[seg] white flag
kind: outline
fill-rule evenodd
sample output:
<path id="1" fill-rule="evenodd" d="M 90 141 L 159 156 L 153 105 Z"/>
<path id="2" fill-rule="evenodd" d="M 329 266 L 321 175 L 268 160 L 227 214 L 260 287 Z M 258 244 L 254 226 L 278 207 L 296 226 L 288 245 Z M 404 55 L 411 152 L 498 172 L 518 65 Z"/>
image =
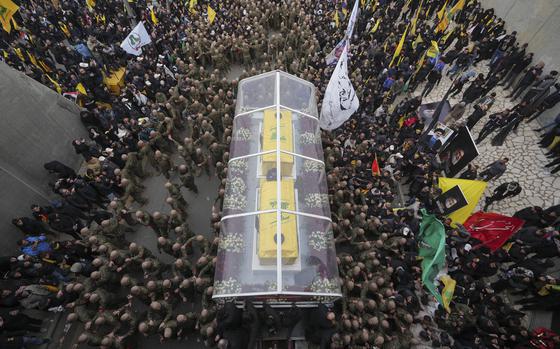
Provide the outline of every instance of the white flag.
<path id="1" fill-rule="evenodd" d="M 139 22 L 135 28 L 131 32 L 123 41 L 120 46 L 126 52 L 137 56 L 142 54 L 142 47 L 152 42 L 151 41 L 150 35 L 149 35 L 144 26 L 143 22 Z"/>
<path id="2" fill-rule="evenodd" d="M 321 110 L 321 116 L 319 122 L 321 128 L 325 130 L 332 130 L 338 128 L 356 112 L 359 107 L 359 101 L 348 75 L 348 69 L 347 65 L 348 57 L 348 45 L 346 45 L 343 50 L 339 60 L 334 70 L 327 87 L 324 97 Z"/>
<path id="3" fill-rule="evenodd" d="M 328 66 L 336 64 L 340 57 L 343 49 L 350 41 L 352 37 L 354 28 L 358 13 L 359 9 L 358 5 L 359 1 L 356 1 L 353 8 L 348 24 L 345 36 L 325 58 L 326 63 Z"/>

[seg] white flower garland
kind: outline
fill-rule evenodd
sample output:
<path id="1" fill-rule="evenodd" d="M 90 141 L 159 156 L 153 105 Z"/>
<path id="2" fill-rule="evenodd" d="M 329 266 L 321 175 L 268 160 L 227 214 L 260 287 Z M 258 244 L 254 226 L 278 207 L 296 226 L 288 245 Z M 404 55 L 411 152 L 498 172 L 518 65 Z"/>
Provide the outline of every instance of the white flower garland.
<path id="1" fill-rule="evenodd" d="M 243 174 L 248 168 L 248 160 L 245 158 L 241 159 L 232 160 L 228 165 L 228 172 L 230 172 L 234 174 Z"/>
<path id="2" fill-rule="evenodd" d="M 318 144 L 321 142 L 321 138 L 316 133 L 310 132 L 305 132 L 299 136 L 299 143 L 302 144 Z"/>
<path id="3" fill-rule="evenodd" d="M 315 172 L 320 173 L 324 171 L 324 165 L 321 163 L 317 161 L 307 160 L 305 160 L 303 166 L 304 172 L 307 173 Z"/>
<path id="4" fill-rule="evenodd" d="M 236 209 L 241 210 L 247 208 L 247 203 L 246 192 L 247 188 L 245 182 L 239 177 L 234 177 L 230 179 L 230 180 L 226 188 L 226 193 L 223 204 L 224 208 L 231 209 Z"/>
<path id="5" fill-rule="evenodd" d="M 332 241 L 331 238 L 327 232 L 319 231 L 315 231 L 310 234 L 310 237 L 308 243 L 311 248 L 317 251 L 320 251 L 328 249 L 331 245 Z"/>
<path id="6" fill-rule="evenodd" d="M 225 209 L 238 210 L 244 210 L 247 206 L 247 199 L 244 197 L 227 196 L 224 198 L 223 205 L 224 210 Z"/>
<path id="7" fill-rule="evenodd" d="M 305 203 L 307 207 L 313 208 L 317 208 L 324 207 L 329 205 L 329 198 L 328 194 L 316 193 L 311 193 L 306 195 L 305 199 Z"/>
<path id="8" fill-rule="evenodd" d="M 230 252 L 241 253 L 244 249 L 244 239 L 240 233 L 229 233 L 225 234 L 221 234 L 220 237 L 219 248 L 226 251 Z"/>
<path id="9" fill-rule="evenodd" d="M 313 292 L 320 293 L 336 293 L 340 291 L 340 286 L 337 278 L 330 279 L 326 278 L 320 278 L 316 279 L 311 283 L 310 288 Z"/>
<path id="10" fill-rule="evenodd" d="M 242 287 L 240 283 L 236 280 L 230 277 L 229 279 L 221 281 L 215 281 L 214 284 L 214 294 L 218 295 L 223 294 L 234 294 L 241 293 L 242 289 Z"/>
<path id="11" fill-rule="evenodd" d="M 252 138 L 252 134 L 250 129 L 242 127 L 240 127 L 234 132 L 233 139 L 235 141 L 247 141 L 251 139 Z"/>

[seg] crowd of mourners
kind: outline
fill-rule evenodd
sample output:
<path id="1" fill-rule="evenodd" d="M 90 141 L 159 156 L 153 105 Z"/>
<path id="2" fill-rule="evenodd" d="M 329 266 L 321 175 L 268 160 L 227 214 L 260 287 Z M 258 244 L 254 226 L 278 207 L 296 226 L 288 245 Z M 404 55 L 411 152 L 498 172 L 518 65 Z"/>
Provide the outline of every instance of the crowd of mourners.
<path id="1" fill-rule="evenodd" d="M 424 120 L 416 114 L 423 100 L 446 76 L 452 79 L 452 96 L 463 95 L 444 120 L 451 129 L 485 123 L 476 142 L 481 142 L 495 132 L 491 143 L 498 145 L 524 121 L 533 120 L 560 101 L 556 71 L 545 72 L 544 62 L 532 62 L 533 54 L 504 29 L 504 21 L 474 0 L 453 15 L 453 24 L 444 32 L 435 33 L 440 9 L 457 1 L 433 0 L 364 0 L 351 44 L 349 71 L 362 107 L 350 120 L 333 132 L 321 132 L 343 299 L 311 310 L 256 308 L 248 301 L 242 310 L 229 303 L 217 305 L 212 299 L 214 270 L 219 241 L 221 206 L 225 188 L 238 80 L 227 78 L 231 66 L 244 66 L 240 79 L 279 68 L 317 85 L 321 98 L 334 67 L 325 65 L 325 57 L 342 38 L 353 2 L 246 0 L 163 2 L 97 0 L 92 8 L 83 1 L 34 0 L 21 3 L 15 18 L 18 27 L 1 34 L 2 61 L 52 89 L 73 99 L 83 108 L 79 116 L 90 138 L 73 140 L 72 146 L 86 164 L 79 173 L 54 159 L 46 164 L 55 198 L 47 206 L 33 205 L 12 223 L 21 230 L 20 250 L 0 259 L 0 348 L 20 348 L 48 342 L 41 318 L 29 317 L 30 310 L 63 312 L 67 324 L 81 328 L 73 347 L 136 348 L 144 336 L 158 336 L 161 342 L 197 339 L 212 348 L 254 348 L 257 338 L 303 320 L 307 341 L 319 348 L 558 348 L 560 337 L 548 329 L 527 329 L 527 310 L 560 310 L 558 280 L 547 273 L 558 255 L 560 206 L 522 208 L 514 215 L 525 220 L 525 226 L 502 248 L 493 253 L 445 217 L 439 217 L 445 225 L 448 274 L 458 282 L 449 313 L 422 286 L 418 246 L 420 208 L 436 214 L 437 180 L 443 174 L 436 147 L 423 143 Z M 207 231 L 193 231 L 189 225 L 189 205 L 181 190 L 198 194 L 197 179 L 201 176 L 217 176 L 220 182 Z M 153 40 L 138 57 L 125 53 L 119 46 L 137 21 L 143 21 Z M 143 179 L 165 175 L 166 210 L 147 212 Z M 560 145 L 552 144 L 560 133 L 559 120 L 543 127 L 542 147 L 548 147 L 554 173 L 559 170 Z M 505 172 L 508 159 L 500 159 L 480 175 L 472 164 L 461 178 L 492 180 Z M 519 102 L 514 108 L 490 113 L 500 84 Z M 152 229 L 159 254 L 132 240 L 138 227 Z M 108 88 L 103 77 L 122 67 L 126 67 L 125 83 L 117 94 Z M 389 66 L 403 32 L 416 15 L 416 33 L 408 35 L 399 57 Z M 408 183 L 406 209 L 392 210 L 399 183 Z M 434 59 L 423 56 L 435 40 L 441 52 Z M 375 154 L 381 166 L 381 176 L 372 176 L 371 167 Z M 487 64 L 490 68 L 487 75 L 475 73 L 475 66 Z M 206 14 L 208 4 L 217 12 L 212 24 Z M 463 115 L 469 103 L 475 105 L 472 115 Z"/>

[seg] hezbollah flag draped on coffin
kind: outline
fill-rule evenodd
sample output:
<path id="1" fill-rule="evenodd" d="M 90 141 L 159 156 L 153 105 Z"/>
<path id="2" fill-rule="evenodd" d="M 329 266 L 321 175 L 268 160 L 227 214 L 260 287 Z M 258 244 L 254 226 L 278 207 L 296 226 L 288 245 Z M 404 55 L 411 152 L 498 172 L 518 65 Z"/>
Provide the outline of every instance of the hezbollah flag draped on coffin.
<path id="1" fill-rule="evenodd" d="M 123 41 L 120 46 L 126 52 L 137 56 L 142 54 L 142 47 L 152 42 L 150 36 L 146 30 L 143 22 L 139 22 L 135 28 L 131 32 Z"/>
<path id="2" fill-rule="evenodd" d="M 434 283 L 435 278 L 445 265 L 445 230 L 443 224 L 433 215 L 428 214 L 423 208 L 422 212 L 422 220 L 420 225 L 419 244 L 419 255 L 422 259 L 421 268 L 422 266 L 422 281 L 424 285 L 432 294 L 440 304 L 443 304 L 443 300 Z"/>

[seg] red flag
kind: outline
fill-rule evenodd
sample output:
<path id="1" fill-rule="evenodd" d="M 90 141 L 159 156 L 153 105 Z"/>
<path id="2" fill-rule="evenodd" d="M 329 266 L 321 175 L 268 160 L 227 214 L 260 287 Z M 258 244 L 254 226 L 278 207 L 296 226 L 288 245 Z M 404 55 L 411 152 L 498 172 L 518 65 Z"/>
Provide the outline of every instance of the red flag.
<path id="1" fill-rule="evenodd" d="M 375 155 L 375 157 L 372 163 L 372 167 L 371 168 L 373 177 L 374 176 L 380 176 L 381 174 L 381 173 L 377 158 L 377 155 Z"/>
<path id="2" fill-rule="evenodd" d="M 463 225 L 473 238 L 479 239 L 482 243 L 493 251 L 498 249 L 515 233 L 524 225 L 525 221 L 517 218 L 505 216 L 495 213 L 487 213 L 479 211 L 475 213 L 466 220 Z"/>

